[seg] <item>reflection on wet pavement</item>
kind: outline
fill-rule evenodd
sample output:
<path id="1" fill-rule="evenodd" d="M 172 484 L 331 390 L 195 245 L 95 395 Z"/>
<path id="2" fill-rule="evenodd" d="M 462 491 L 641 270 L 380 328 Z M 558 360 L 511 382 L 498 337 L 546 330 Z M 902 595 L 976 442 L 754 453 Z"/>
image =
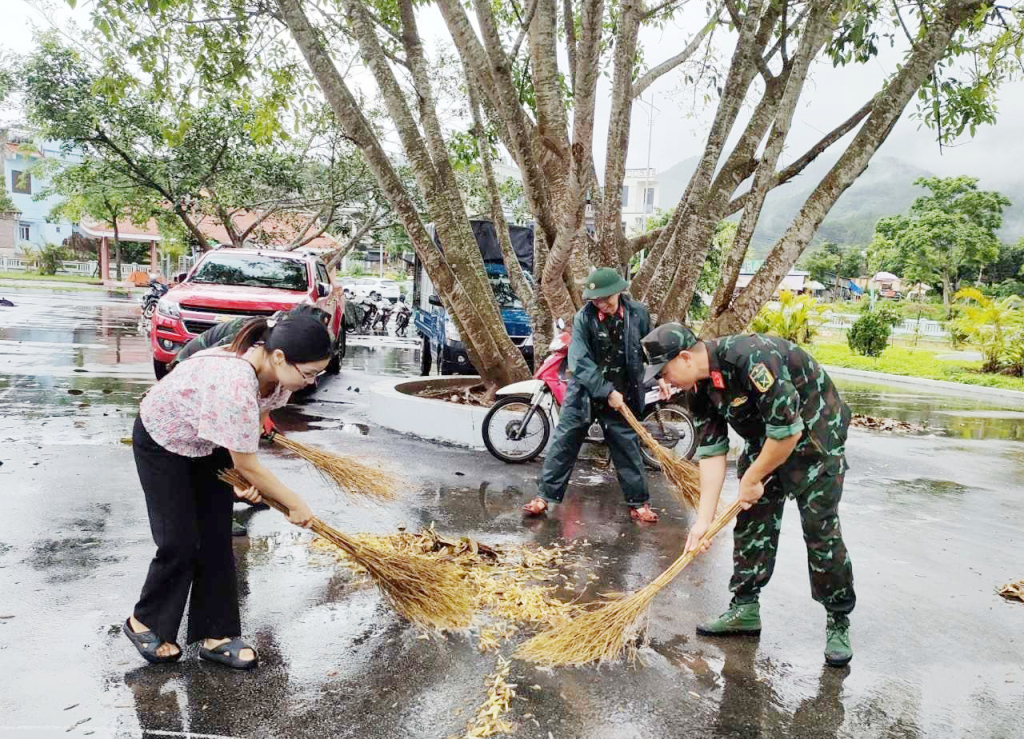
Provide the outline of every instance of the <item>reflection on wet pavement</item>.
<path id="1" fill-rule="evenodd" d="M 496 660 L 461 634 L 425 640 L 394 614 L 375 590 L 309 548 L 310 537 L 274 512 L 238 507 L 251 535 L 234 540 L 244 632 L 260 648 L 261 668 L 251 676 L 199 662 L 193 645 L 176 666 L 144 666 L 118 630 L 138 592 L 153 547 L 129 447 L 120 444 L 152 379 L 147 340 L 137 329 L 138 306 L 129 299 L 27 292 L 0 315 L 0 505 L 0 674 L 0 739 L 43 736 L 173 736 L 394 739 L 437 739 L 462 732 Z M 1024 703 L 1024 608 L 994 596 L 994 585 L 1019 576 L 1020 521 L 1024 519 L 1024 445 L 991 441 L 1023 438 L 1024 408 L 936 393 L 843 380 L 839 384 L 855 412 L 928 424 L 941 434 L 919 436 L 857 431 L 848 445 L 851 461 L 841 514 L 856 573 L 859 601 L 851 627 L 856 656 L 850 670 L 823 667 L 824 611 L 810 600 L 799 515 L 787 505 L 776 572 L 762 595 L 763 634 L 759 640 L 699 639 L 693 627 L 727 606 L 732 547 L 726 534 L 654 600 L 642 665 L 547 671 L 514 661 L 511 677 L 519 693 L 508 716 L 522 739 L 637 739 L 679 737 L 722 739 L 923 739 L 927 737 L 1017 738 Z M 676 507 L 657 476 L 651 478 L 652 499 L 663 518 L 654 528 L 630 523 L 612 469 L 581 461 L 563 504 L 541 518 L 524 520 L 520 508 L 534 493 L 538 465 L 503 465 L 486 454 L 410 440 L 366 423 L 369 389 L 380 375 L 418 374 L 417 342 L 351 337 L 341 376 L 275 415 L 278 426 L 310 443 L 391 466 L 407 481 L 401 500 L 384 505 L 353 505 L 292 455 L 275 452 L 266 459 L 276 474 L 305 495 L 319 516 L 344 531 L 386 534 L 434 525 L 440 533 L 490 544 L 586 542 L 587 568 L 570 570 L 560 592 L 586 602 L 645 586 L 678 555 L 693 515 Z M 61 678 L 54 681 L 54 663 L 40 657 L 56 650 Z"/>
<path id="2" fill-rule="evenodd" d="M 993 439 L 1024 440 L 1024 406 L 1015 407 L 1011 400 L 980 399 L 967 393 L 937 391 L 929 388 L 918 391 L 904 385 L 883 385 L 836 377 L 836 384 L 853 412 L 872 416 L 896 419 L 926 426 L 935 432 L 966 439 Z"/>

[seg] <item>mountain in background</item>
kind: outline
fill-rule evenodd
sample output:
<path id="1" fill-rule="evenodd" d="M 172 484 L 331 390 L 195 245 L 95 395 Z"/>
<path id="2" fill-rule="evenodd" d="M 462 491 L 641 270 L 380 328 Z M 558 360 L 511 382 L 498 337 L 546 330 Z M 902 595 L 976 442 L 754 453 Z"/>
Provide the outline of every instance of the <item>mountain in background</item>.
<path id="1" fill-rule="evenodd" d="M 842 245 L 867 245 L 871 240 L 876 222 L 882 217 L 903 213 L 925 190 L 912 184 L 918 178 L 933 175 L 927 170 L 895 157 L 875 157 L 867 169 L 839 199 L 817 232 L 815 243 L 826 240 Z M 752 241 L 750 257 L 762 258 L 791 223 L 814 188 L 834 163 L 833 159 L 819 158 L 794 179 L 772 191 L 768 196 Z M 1004 224 L 999 236 L 1006 242 L 1012 243 L 1024 236 L 1024 173 L 1010 175 L 997 185 L 979 181 L 979 188 L 999 190 L 1014 203 L 1004 214 Z M 682 196 L 699 161 L 694 157 L 685 160 L 658 174 L 660 186 L 659 201 L 663 210 L 674 207 Z"/>

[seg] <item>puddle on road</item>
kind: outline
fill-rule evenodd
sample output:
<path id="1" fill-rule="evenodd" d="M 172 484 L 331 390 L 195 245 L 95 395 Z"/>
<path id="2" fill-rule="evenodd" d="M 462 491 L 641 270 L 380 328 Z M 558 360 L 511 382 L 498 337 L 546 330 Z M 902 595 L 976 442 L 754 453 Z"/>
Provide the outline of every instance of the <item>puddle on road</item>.
<path id="1" fill-rule="evenodd" d="M 836 385 L 854 413 L 895 419 L 925 426 L 929 429 L 955 438 L 976 439 L 1024 440 L 1024 409 L 1009 401 L 981 400 L 966 394 L 919 391 L 909 386 L 886 385 L 836 378 Z"/>
<path id="2" fill-rule="evenodd" d="M 398 376 L 417 376 L 420 371 L 420 349 L 416 341 L 399 339 L 400 344 L 392 344 L 393 339 L 382 337 L 378 340 L 388 342 L 382 345 L 354 343 L 356 340 L 350 334 L 343 368 L 350 371 L 364 371 L 372 374 Z M 369 337 L 360 337 L 361 340 Z"/>

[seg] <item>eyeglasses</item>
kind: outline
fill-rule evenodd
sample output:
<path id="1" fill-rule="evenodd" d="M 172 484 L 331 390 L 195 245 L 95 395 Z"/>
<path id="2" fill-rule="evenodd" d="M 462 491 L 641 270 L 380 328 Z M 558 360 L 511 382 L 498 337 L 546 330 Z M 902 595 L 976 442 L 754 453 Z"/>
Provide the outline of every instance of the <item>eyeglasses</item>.
<path id="1" fill-rule="evenodd" d="M 302 378 L 308 382 L 313 381 L 327 373 L 326 369 L 314 372 L 312 374 L 300 370 L 296 364 L 288 363 Z"/>

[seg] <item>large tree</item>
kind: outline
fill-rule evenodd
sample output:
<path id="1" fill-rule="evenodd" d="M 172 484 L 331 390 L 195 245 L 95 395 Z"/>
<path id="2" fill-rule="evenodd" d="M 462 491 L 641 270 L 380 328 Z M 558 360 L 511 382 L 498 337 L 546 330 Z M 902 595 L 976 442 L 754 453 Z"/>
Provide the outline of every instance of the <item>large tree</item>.
<path id="1" fill-rule="evenodd" d="M 978 190 L 976 178 L 962 176 L 951 178 L 919 178 L 914 184 L 930 189 L 930 194 L 916 198 L 907 215 L 893 216 L 879 220 L 871 247 L 874 262 L 896 269 L 906 279 L 916 282 L 937 283 L 941 285 L 944 304 L 949 307 L 953 295 L 958 289 L 963 270 L 975 268 L 997 261 L 999 254 L 999 240 L 996 233 L 1002 224 L 1002 212 L 1011 202 L 999 192 Z"/>
<path id="2" fill-rule="evenodd" d="M 835 202 L 867 166 L 913 98 L 922 99 L 921 113 L 945 141 L 992 118 L 991 93 L 1012 68 L 1019 32 L 1016 13 L 976 0 L 926 0 L 910 5 L 822 0 L 725 0 L 700 8 L 679 0 L 606 2 L 602 0 L 506 0 L 500 3 L 435 0 L 462 68 L 461 86 L 478 130 L 486 124 L 522 171 L 525 198 L 536 225 L 535 329 L 546 333 L 552 315 L 566 318 L 580 305 L 579 282 L 590 264 L 626 266 L 637 250 L 648 255 L 633 281 L 633 291 L 662 321 L 685 316 L 720 220 L 741 214 L 703 332 L 710 336 L 743 329 L 796 261 Z M 454 317 L 483 377 L 492 384 L 526 372 L 505 336 L 485 280 L 450 156 L 448 110 L 440 108 L 436 62 L 425 51 L 413 0 L 278 0 L 256 3 L 215 0 L 97 0 L 96 23 L 120 46 L 145 49 L 159 85 L 169 85 L 180 58 L 199 59 L 196 72 L 211 79 L 231 69 L 239 80 L 252 72 L 247 63 L 291 63 L 298 50 L 345 134 L 359 148 Z M 620 190 L 624 179 L 633 101 L 657 79 L 685 68 L 712 44 L 726 67 L 715 79 L 716 106 L 698 165 L 669 222 L 662 229 L 628 240 L 622 232 Z M 869 98 L 854 102 L 821 140 L 787 164 L 782 157 L 796 110 L 804 103 L 812 63 L 823 57 L 838 65 L 876 63 L 877 42 L 900 33 L 908 52 Z M 767 195 L 841 140 L 846 143 L 747 287 L 738 291 L 735 284 Z M 366 110 L 364 94 L 378 100 L 404 153 L 444 251 L 435 247 Z M 698 30 L 674 55 L 647 65 L 639 31 L 683 16 Z M 610 78 L 611 121 L 602 140 L 595 127 L 595 109 L 601 75 Z M 345 75 L 357 50 L 373 89 Z M 594 152 L 598 146 L 606 151 L 603 173 L 596 170 Z M 961 81 L 956 59 L 967 55 L 972 63 Z M 264 48 L 277 38 L 274 54 L 252 54 L 252 47 Z M 588 229 L 587 206 L 593 207 L 594 227 Z M 741 126 L 743 108 L 752 111 Z"/>
<path id="3" fill-rule="evenodd" d="M 200 225 L 205 217 L 220 222 L 234 246 L 288 238 L 287 249 L 302 246 L 328 231 L 337 231 L 342 221 L 355 221 L 366 230 L 387 225 L 389 210 L 357 149 L 341 135 L 328 107 L 307 107 L 295 131 L 285 132 L 276 120 L 274 93 L 240 89 L 232 96 L 210 94 L 187 84 L 170 93 L 153 85 L 116 54 L 96 43 L 72 50 L 53 33 L 40 36 L 36 50 L 15 66 L 22 70 L 20 85 L 28 118 L 41 136 L 59 141 L 85 161 L 71 164 L 61 178 L 73 209 L 84 191 L 90 193 L 90 215 L 107 221 L 110 211 L 102 202 L 116 203 L 131 195 L 122 209 L 143 220 L 165 209 L 179 219 L 191 238 L 203 250 L 210 246 Z M 276 224 L 283 233 L 270 233 L 269 224 Z M 141 213 L 142 203 L 148 205 L 151 213 Z"/>

